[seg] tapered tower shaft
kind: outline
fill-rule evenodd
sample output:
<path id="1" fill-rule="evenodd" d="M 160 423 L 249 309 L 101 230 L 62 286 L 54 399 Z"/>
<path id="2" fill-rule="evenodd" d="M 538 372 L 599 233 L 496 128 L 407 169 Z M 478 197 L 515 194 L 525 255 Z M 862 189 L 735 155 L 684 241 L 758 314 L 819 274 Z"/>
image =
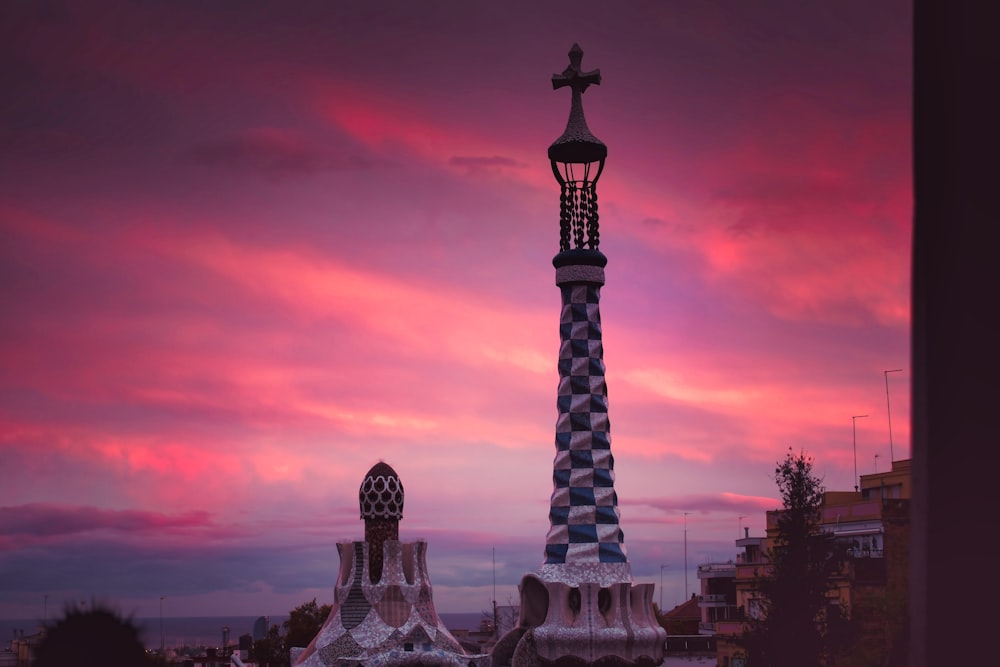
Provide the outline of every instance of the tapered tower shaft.
<path id="1" fill-rule="evenodd" d="M 562 306 L 560 322 L 559 375 L 553 480 L 554 489 L 550 501 L 550 528 L 546 539 L 545 564 L 582 563 L 623 563 L 627 561 L 614 486 L 614 460 L 612 455 L 599 300 L 603 276 L 602 266 L 572 265 L 557 268 L 557 282 L 561 290 Z"/>

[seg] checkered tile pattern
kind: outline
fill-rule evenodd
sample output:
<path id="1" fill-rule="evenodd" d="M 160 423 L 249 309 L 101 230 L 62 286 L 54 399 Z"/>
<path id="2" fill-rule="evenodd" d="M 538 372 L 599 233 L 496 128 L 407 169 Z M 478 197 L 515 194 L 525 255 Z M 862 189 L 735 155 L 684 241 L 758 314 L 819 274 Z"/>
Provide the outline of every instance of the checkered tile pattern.
<path id="1" fill-rule="evenodd" d="M 599 304 L 600 285 L 565 282 L 562 286 L 562 312 L 560 324 L 559 383 L 557 404 L 559 413 L 556 428 L 556 452 L 553 475 L 554 488 L 550 503 L 550 529 L 546 539 L 545 564 L 592 563 L 627 563 L 614 486 L 614 463 L 611 449 Z"/>

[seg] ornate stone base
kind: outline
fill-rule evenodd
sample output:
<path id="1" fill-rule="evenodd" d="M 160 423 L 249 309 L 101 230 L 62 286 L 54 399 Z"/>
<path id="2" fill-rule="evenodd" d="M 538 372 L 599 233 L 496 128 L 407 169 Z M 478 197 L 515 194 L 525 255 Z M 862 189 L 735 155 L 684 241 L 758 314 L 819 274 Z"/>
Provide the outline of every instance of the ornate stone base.
<path id="1" fill-rule="evenodd" d="M 426 542 L 401 543 L 397 540 L 385 540 L 381 577 L 372 584 L 368 542 L 338 543 L 341 562 L 331 613 L 321 629 L 307 648 L 291 651 L 295 667 L 329 667 L 333 666 L 396 667 L 403 665 L 437 665 L 441 667 L 488 667 L 489 655 L 468 655 L 440 620 L 434 607 L 426 563 Z"/>
<path id="2" fill-rule="evenodd" d="M 520 585 L 521 607 L 519 627 L 500 640 L 493 654 L 493 666 L 536 667 L 543 665 L 629 665 L 651 667 L 663 663 L 666 632 L 657 622 L 652 608 L 653 584 L 632 584 L 627 565 L 587 564 L 583 565 L 545 565 L 539 573 L 525 575 Z"/>

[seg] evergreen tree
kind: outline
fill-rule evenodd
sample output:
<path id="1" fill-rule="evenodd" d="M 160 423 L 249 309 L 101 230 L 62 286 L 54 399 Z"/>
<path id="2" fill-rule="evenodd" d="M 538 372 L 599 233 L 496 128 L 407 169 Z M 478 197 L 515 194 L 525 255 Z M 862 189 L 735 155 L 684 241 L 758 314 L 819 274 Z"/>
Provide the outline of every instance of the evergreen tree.
<path id="1" fill-rule="evenodd" d="M 286 629 L 285 640 L 286 646 L 289 650 L 293 647 L 307 647 L 319 631 L 329 615 L 333 605 L 318 605 L 314 597 L 310 602 L 303 603 L 291 611 L 289 619 L 283 623 Z"/>
<path id="2" fill-rule="evenodd" d="M 254 642 L 252 659 L 262 667 L 287 667 L 290 663 L 290 653 L 285 650 L 284 639 L 279 625 L 275 624 L 269 628 L 265 637 Z"/>
<path id="3" fill-rule="evenodd" d="M 307 647 L 318 633 L 331 612 L 332 604 L 318 605 L 314 597 L 310 602 L 303 603 L 291 611 L 289 618 L 280 625 L 272 625 L 266 637 L 255 642 L 253 648 L 254 660 L 263 667 L 290 667 L 290 652 L 293 647 Z"/>
<path id="4" fill-rule="evenodd" d="M 818 530 L 824 490 L 821 480 L 812 473 L 813 460 L 802 453 L 795 455 L 790 448 L 785 460 L 777 464 L 774 475 L 784 507 L 777 515 L 777 531 L 773 547 L 768 552 L 769 570 L 757 579 L 756 586 L 762 597 L 762 618 L 755 620 L 746 638 L 751 666 L 788 667 L 809 667 L 831 664 L 831 658 L 850 636 L 843 610 L 831 604 L 828 593 L 842 564 L 842 557 L 831 534 Z"/>
<path id="5" fill-rule="evenodd" d="M 131 616 L 125 618 L 118 612 L 102 603 L 94 602 L 85 610 L 67 603 L 63 616 L 45 625 L 45 634 L 35 649 L 35 667 L 65 667 L 69 665 L 80 665 L 110 667 L 147 667 L 156 664 L 147 652 L 141 639 L 140 629 L 135 625 Z"/>

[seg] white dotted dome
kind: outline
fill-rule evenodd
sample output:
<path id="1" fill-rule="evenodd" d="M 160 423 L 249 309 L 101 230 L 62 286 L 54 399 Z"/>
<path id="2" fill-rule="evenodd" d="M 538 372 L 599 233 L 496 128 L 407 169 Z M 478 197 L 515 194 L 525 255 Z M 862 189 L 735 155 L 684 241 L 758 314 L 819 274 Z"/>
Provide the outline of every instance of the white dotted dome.
<path id="1" fill-rule="evenodd" d="M 404 500 L 404 494 L 403 487 L 396 472 L 387 464 L 379 461 L 366 475 L 359 490 L 359 499 L 361 519 L 392 519 L 401 520 Z"/>

